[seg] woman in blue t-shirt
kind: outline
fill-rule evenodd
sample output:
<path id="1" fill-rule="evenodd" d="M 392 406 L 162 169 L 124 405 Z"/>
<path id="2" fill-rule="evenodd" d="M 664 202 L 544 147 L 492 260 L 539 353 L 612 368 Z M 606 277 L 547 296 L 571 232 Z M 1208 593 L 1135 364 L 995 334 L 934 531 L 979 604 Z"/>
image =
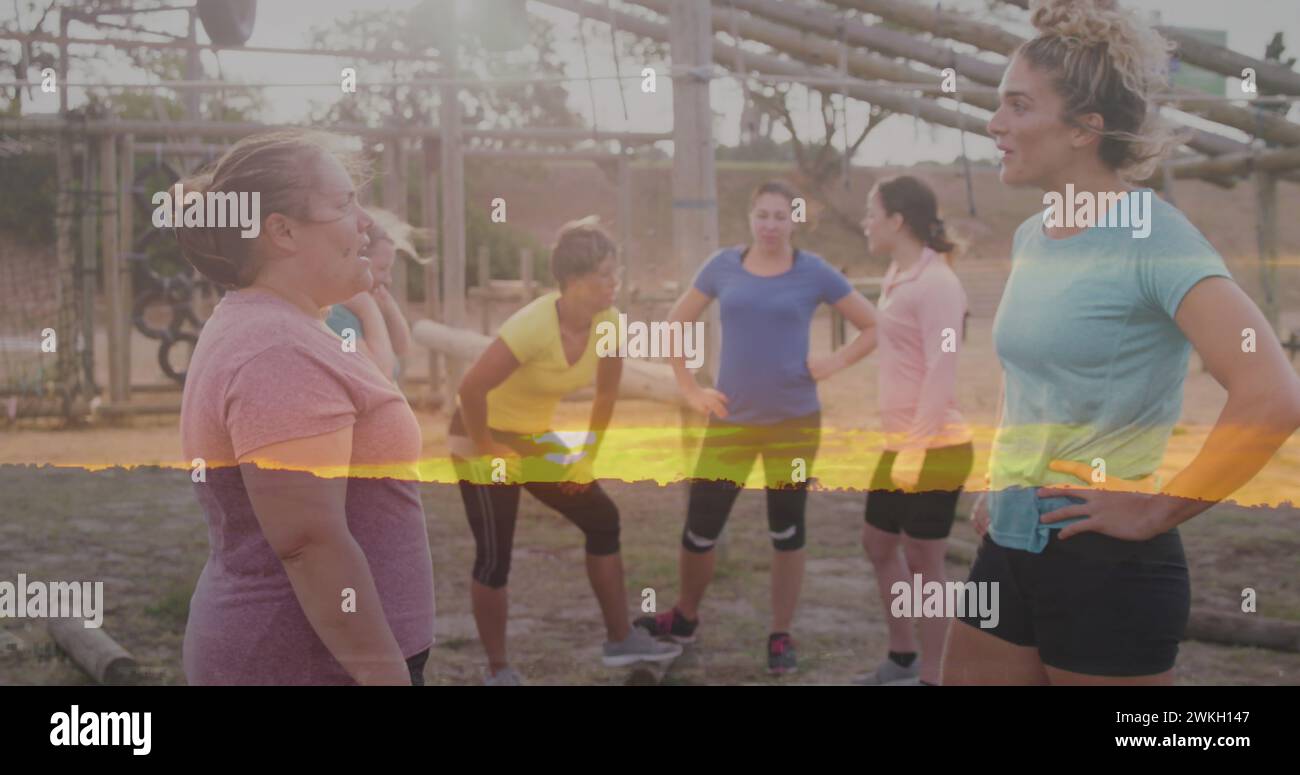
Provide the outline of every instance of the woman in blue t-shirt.
<path id="1" fill-rule="evenodd" d="M 950 630 L 942 679 L 944 684 L 1169 684 L 1190 610 L 1190 582 L 1178 526 L 1249 482 L 1300 423 L 1300 384 L 1266 319 L 1231 278 L 1219 254 L 1179 211 L 1131 182 L 1147 178 L 1171 143 L 1148 97 L 1162 85 L 1168 45 L 1156 32 L 1104 0 L 1050 0 L 1031 14 L 1039 35 L 1018 48 L 1002 80 L 1000 106 L 987 126 L 1002 154 L 1001 181 L 1043 189 L 1045 212 L 1031 216 L 1015 233 L 1010 276 L 992 330 L 1005 381 L 997 429 L 990 458 L 989 493 L 976 504 L 972 520 L 984 538 L 969 577 L 994 605 L 964 614 Z M 1181 408 L 1183 385 L 1192 348 L 1228 394 L 1226 406 L 1197 457 L 1162 487 L 1155 475 Z M 1255 348 L 1242 346 L 1247 331 L 1259 333 Z"/>
<path id="2" fill-rule="evenodd" d="M 680 599 L 671 611 L 636 622 L 654 634 L 685 643 L 693 642 L 701 600 L 713 574 L 715 543 L 758 455 L 763 457 L 770 534 L 775 551 L 772 567 L 772 620 L 768 643 L 769 669 L 776 674 L 793 671 L 797 665 L 790 629 L 803 578 L 806 491 L 820 437 L 820 407 L 815 383 L 860 360 L 875 347 L 875 311 L 869 302 L 852 288 L 843 275 L 818 256 L 792 247 L 792 212 L 798 193 L 784 182 L 768 182 L 752 196 L 749 221 L 753 244 L 720 250 L 707 261 L 669 315 L 670 322 L 692 323 L 715 298 L 720 304 L 721 334 L 717 390 L 699 386 L 681 358 L 671 360 L 680 389 L 691 406 L 710 418 L 690 488 L 688 512 L 680 554 Z M 810 324 L 816 308 L 823 303 L 833 306 L 862 331 L 854 341 L 829 356 L 809 359 Z"/>

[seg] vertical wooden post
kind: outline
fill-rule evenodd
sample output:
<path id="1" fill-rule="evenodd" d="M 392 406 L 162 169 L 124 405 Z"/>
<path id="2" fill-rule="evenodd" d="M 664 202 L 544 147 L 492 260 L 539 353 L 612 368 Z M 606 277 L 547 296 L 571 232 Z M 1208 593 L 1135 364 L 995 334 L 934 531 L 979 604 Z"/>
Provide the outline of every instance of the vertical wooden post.
<path id="1" fill-rule="evenodd" d="M 68 360 L 67 355 L 75 352 L 74 334 L 71 328 L 60 325 L 66 318 L 63 311 L 70 302 L 73 289 L 73 275 L 77 261 L 72 238 L 74 217 L 74 198 L 72 188 L 74 184 L 74 150 L 72 137 L 66 128 L 59 133 L 56 149 L 56 164 L 57 186 L 55 214 L 57 264 L 58 268 L 54 290 L 56 295 L 55 305 L 60 315 L 54 326 L 57 350 L 55 357 L 56 371 L 61 382 L 68 379 L 69 373 L 63 369 Z M 43 329 L 31 332 L 38 341 L 44 338 Z M 65 88 L 60 84 L 61 92 Z"/>
<path id="2" fill-rule="evenodd" d="M 95 229 L 97 211 L 101 206 L 98 195 L 96 159 L 100 150 L 98 140 L 86 134 L 83 139 L 81 192 L 79 198 L 81 242 L 73 275 L 69 279 L 68 289 L 70 293 L 76 293 L 77 283 L 81 283 L 81 297 L 74 302 L 68 297 L 72 309 L 81 308 L 82 319 L 78 320 L 74 315 L 67 318 L 68 329 L 59 332 L 60 344 L 66 341 L 68 346 L 66 351 L 60 346 L 60 363 L 65 379 L 71 379 L 74 374 L 85 372 L 84 353 L 78 354 L 78 347 L 74 346 L 77 337 L 84 336 L 85 328 L 85 318 L 94 314 L 93 278 L 95 273 L 97 237 Z"/>
<path id="3" fill-rule="evenodd" d="M 118 266 L 116 273 L 118 288 L 116 294 L 106 294 L 109 304 L 109 314 L 123 327 L 117 347 L 118 370 L 127 377 L 122 393 L 122 401 L 130 400 L 130 378 L 132 322 L 131 317 L 134 299 L 131 266 L 125 258 L 134 248 L 133 235 L 134 231 L 133 212 L 135 204 L 133 193 L 135 171 L 134 156 L 134 138 L 132 134 L 121 135 L 121 151 L 118 157 L 119 165 L 116 206 L 118 220 L 117 243 L 114 259 Z M 107 284 L 108 268 L 105 264 L 105 280 Z"/>
<path id="4" fill-rule="evenodd" d="M 719 241 L 717 218 L 716 186 L 710 93 L 712 62 L 711 3 L 694 0 L 673 0 L 670 21 L 671 58 L 674 69 L 697 68 L 701 73 L 673 78 L 673 241 L 680 290 L 688 287 L 698 268 L 716 249 Z M 716 380 L 719 324 L 716 305 L 711 305 L 705 320 L 705 357 L 704 370 L 710 381 Z M 683 450 L 689 467 L 695 449 L 687 435 L 688 428 L 700 426 L 701 419 L 689 409 L 682 409 Z"/>
<path id="5" fill-rule="evenodd" d="M 193 45 L 197 43 L 197 31 L 198 21 L 196 8 L 191 8 L 189 15 L 188 41 L 192 46 L 186 50 L 186 59 L 185 74 L 186 80 L 197 81 L 202 77 L 202 71 L 199 52 Z M 200 92 L 195 89 L 185 89 L 182 97 L 186 121 L 201 121 L 200 110 Z"/>
<path id="6" fill-rule="evenodd" d="M 432 234 L 438 231 L 438 171 L 440 144 L 437 138 L 427 135 L 422 141 L 423 168 L 421 202 L 423 210 L 422 226 Z M 442 313 L 440 273 L 442 266 L 442 257 L 435 255 L 434 260 L 424 268 L 425 314 L 430 320 L 442 322 Z M 430 352 L 427 369 L 431 396 L 437 396 L 442 390 L 443 358 L 442 354 Z"/>
<path id="7" fill-rule="evenodd" d="M 383 163 L 384 167 L 383 200 L 384 207 L 402 219 L 407 220 L 408 212 L 404 171 L 405 156 L 401 137 L 391 136 L 384 139 Z M 393 277 L 392 286 L 393 294 L 404 314 L 408 311 L 409 297 L 407 279 L 407 266 L 404 259 L 399 256 L 393 266 L 392 273 Z"/>
<path id="8" fill-rule="evenodd" d="M 454 328 L 463 328 L 465 323 L 466 264 L 465 241 L 464 168 L 462 146 L 461 111 L 458 98 L 459 86 L 445 82 L 440 88 L 439 127 L 441 135 L 441 196 L 444 273 L 443 280 L 445 292 L 444 307 L 445 323 Z M 454 79 L 458 77 L 458 25 L 454 11 L 442 18 L 444 49 L 441 53 L 444 63 L 443 78 Z M 465 366 L 459 359 L 447 358 L 448 407 L 452 406 Z"/>
<path id="9" fill-rule="evenodd" d="M 128 401 L 131 380 L 128 360 L 122 359 L 123 342 L 130 334 L 130 303 L 123 293 L 123 278 L 126 269 L 119 246 L 119 219 L 116 209 L 120 204 L 118 179 L 119 167 L 116 152 L 117 138 L 113 135 L 104 135 L 99 139 L 100 185 L 102 206 L 100 210 L 100 260 L 103 267 L 110 356 L 109 361 L 109 397 L 113 404 Z"/>
<path id="10" fill-rule="evenodd" d="M 629 295 L 629 280 L 630 244 L 632 209 L 630 175 L 630 163 L 626 153 L 621 152 L 617 162 L 616 180 L 618 188 L 617 200 L 618 204 L 618 226 L 619 266 L 621 270 L 621 279 L 617 298 L 619 308 L 626 311 Z"/>
<path id="11" fill-rule="evenodd" d="M 1278 329 L 1279 315 L 1277 285 L 1277 180 L 1273 173 L 1266 171 L 1255 171 L 1253 175 L 1255 184 L 1257 205 L 1257 239 L 1260 262 L 1261 310 L 1275 333 Z"/>
<path id="12" fill-rule="evenodd" d="M 479 291 L 480 309 L 480 331 L 485 335 L 490 334 L 490 256 L 489 247 L 485 244 L 479 244 L 477 252 L 476 270 L 477 276 L 476 285 Z"/>
<path id="13" fill-rule="evenodd" d="M 536 296 L 536 291 L 534 277 L 534 258 L 532 250 L 528 248 L 521 248 L 519 253 L 520 267 L 520 276 L 525 296 L 525 303 L 532 301 Z"/>
<path id="14" fill-rule="evenodd" d="M 66 9 L 60 9 L 59 20 L 60 35 L 58 73 L 59 116 L 66 119 L 68 107 L 68 90 L 67 83 L 69 76 L 69 56 L 67 43 L 69 16 Z"/>

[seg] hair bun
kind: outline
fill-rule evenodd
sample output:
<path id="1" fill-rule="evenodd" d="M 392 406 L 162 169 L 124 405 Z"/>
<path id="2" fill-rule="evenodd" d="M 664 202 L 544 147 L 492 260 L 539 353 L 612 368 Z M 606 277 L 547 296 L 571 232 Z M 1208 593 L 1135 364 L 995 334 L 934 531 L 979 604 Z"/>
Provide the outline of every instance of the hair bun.
<path id="1" fill-rule="evenodd" d="M 1114 0 L 1039 0 L 1031 4 L 1031 23 L 1039 32 L 1075 38 L 1087 44 L 1104 43 L 1110 40 L 1113 25 L 1123 14 Z"/>

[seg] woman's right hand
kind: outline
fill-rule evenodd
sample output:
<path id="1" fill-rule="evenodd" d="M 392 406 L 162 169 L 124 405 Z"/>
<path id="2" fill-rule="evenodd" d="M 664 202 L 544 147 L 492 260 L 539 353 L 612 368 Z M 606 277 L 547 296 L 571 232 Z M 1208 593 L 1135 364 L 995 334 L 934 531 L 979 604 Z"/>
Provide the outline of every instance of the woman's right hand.
<path id="1" fill-rule="evenodd" d="M 988 494 L 985 492 L 979 495 L 971 513 L 971 518 L 972 524 L 978 536 L 984 537 L 988 529 L 990 520 L 990 514 L 988 506 Z"/>
<path id="2" fill-rule="evenodd" d="M 689 405 L 696 411 L 705 415 L 715 415 L 720 418 L 725 418 L 727 414 L 727 396 L 715 389 L 698 386 L 694 386 L 685 392 L 685 397 Z"/>

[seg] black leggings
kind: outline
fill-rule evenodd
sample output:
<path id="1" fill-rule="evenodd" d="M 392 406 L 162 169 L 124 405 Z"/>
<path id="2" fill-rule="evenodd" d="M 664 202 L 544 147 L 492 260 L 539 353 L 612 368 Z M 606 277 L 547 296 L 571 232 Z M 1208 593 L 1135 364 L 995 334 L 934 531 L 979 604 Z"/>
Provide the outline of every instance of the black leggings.
<path id="1" fill-rule="evenodd" d="M 490 588 L 501 588 L 507 585 L 521 489 L 527 489 L 532 495 L 579 527 L 585 537 L 586 553 L 604 557 L 620 550 L 620 527 L 618 509 L 597 482 L 593 481 L 576 493 L 563 493 L 553 474 L 564 471 L 546 460 L 546 454 L 557 454 L 536 436 L 509 433 L 491 429 L 492 438 L 519 452 L 523 459 L 522 484 L 484 483 L 482 476 L 471 472 L 467 461 L 453 456 L 459 479 L 459 486 L 476 547 L 473 579 Z"/>
<path id="2" fill-rule="evenodd" d="M 777 551 L 801 550 L 805 542 L 805 510 L 812 465 L 820 442 L 820 412 L 771 425 L 738 425 L 711 418 L 701 448 L 699 461 L 690 484 L 687 520 L 682 534 L 682 545 L 688 552 L 703 553 L 710 551 L 723 530 L 732 508 L 758 456 L 762 456 L 765 476 L 769 534 Z"/>

